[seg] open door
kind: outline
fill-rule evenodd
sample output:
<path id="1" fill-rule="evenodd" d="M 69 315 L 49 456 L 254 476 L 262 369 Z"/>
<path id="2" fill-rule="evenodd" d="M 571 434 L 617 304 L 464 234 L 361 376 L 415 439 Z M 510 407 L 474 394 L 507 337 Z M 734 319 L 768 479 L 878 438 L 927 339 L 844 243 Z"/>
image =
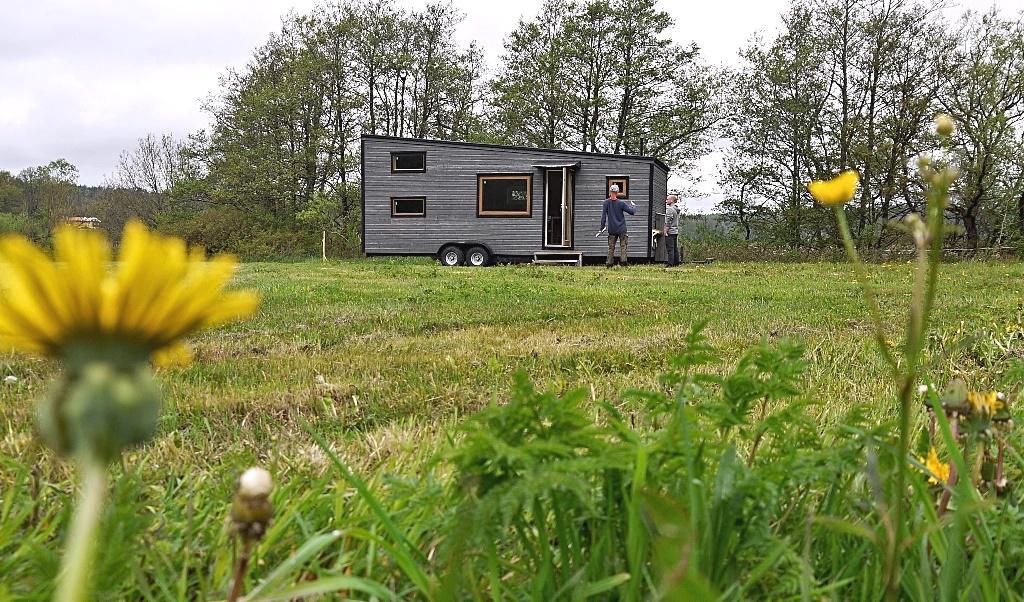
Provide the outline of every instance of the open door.
<path id="1" fill-rule="evenodd" d="M 561 168 L 545 170 L 544 247 L 571 248 L 573 244 L 573 198 L 572 200 L 574 170 L 567 166 Z"/>

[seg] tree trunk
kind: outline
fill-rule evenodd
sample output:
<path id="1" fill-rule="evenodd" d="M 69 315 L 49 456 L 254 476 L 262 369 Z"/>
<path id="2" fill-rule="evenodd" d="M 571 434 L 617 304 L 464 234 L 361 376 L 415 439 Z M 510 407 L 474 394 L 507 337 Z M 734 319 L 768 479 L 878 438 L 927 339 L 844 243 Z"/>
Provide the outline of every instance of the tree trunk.
<path id="1" fill-rule="evenodd" d="M 1022 234 L 1024 234 L 1024 191 L 1022 191 L 1018 199 L 1018 226 Z"/>
<path id="2" fill-rule="evenodd" d="M 974 251 L 978 246 L 979 235 L 976 215 L 972 213 L 965 213 L 962 217 L 967 240 L 967 246 Z"/>

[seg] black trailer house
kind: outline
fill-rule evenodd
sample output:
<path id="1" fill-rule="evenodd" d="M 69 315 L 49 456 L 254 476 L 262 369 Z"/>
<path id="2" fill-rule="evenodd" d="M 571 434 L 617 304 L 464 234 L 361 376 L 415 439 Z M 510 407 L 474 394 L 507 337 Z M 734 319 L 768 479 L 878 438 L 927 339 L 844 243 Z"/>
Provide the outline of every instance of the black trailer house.
<path id="1" fill-rule="evenodd" d="M 445 265 L 484 265 L 494 260 L 533 260 L 539 262 L 580 262 L 607 256 L 607 237 L 598 236 L 603 202 L 611 184 L 618 184 L 622 193 L 636 204 L 636 215 L 627 217 L 630 261 L 656 261 L 664 259 L 663 225 L 668 167 L 656 158 L 482 144 L 366 135 L 361 140 L 363 251 L 367 256 L 412 255 L 437 256 Z"/>

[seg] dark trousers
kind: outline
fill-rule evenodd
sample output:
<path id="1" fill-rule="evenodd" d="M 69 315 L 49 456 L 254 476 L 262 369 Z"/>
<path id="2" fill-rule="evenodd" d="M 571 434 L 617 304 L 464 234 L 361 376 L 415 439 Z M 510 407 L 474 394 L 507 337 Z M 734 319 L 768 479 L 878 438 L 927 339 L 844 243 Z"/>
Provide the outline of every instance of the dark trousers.
<path id="1" fill-rule="evenodd" d="M 618 240 L 621 254 L 621 265 L 628 265 L 627 251 L 628 245 L 628 234 L 615 235 L 609 234 L 608 237 L 608 252 L 606 265 L 611 266 L 614 264 L 615 250 L 616 240 Z"/>
<path id="2" fill-rule="evenodd" d="M 669 234 L 666 236 L 667 252 L 667 266 L 675 266 L 680 264 L 680 255 L 678 243 L 678 234 Z"/>

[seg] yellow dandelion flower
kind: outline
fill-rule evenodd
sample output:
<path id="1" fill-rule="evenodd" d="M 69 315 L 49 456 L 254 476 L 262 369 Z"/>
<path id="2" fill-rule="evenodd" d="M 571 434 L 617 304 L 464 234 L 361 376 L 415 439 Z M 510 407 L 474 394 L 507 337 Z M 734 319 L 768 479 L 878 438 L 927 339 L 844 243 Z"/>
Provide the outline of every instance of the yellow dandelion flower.
<path id="1" fill-rule="evenodd" d="M 852 200 L 859 181 L 859 174 L 853 170 L 848 170 L 830 180 L 816 180 L 808 183 L 808 190 L 818 203 L 825 206 L 840 206 Z"/>
<path id="2" fill-rule="evenodd" d="M 999 398 L 998 393 L 994 391 L 986 392 L 969 391 L 967 395 L 967 401 L 974 412 L 989 416 L 995 413 L 1003 407 L 1003 403 Z"/>
<path id="3" fill-rule="evenodd" d="M 238 261 L 222 254 L 207 261 L 202 249 L 188 250 L 182 240 L 150 233 L 142 223 L 131 221 L 125 228 L 117 264 L 110 268 L 111 248 L 103 235 L 96 231 L 64 227 L 54 234 L 54 260 L 22 236 L 8 236 L 0 239 L 0 287 L 0 344 L 8 348 L 46 357 L 66 357 L 70 347 L 102 341 L 129 345 L 155 360 L 180 363 L 189 357 L 182 339 L 201 330 L 250 315 L 258 305 L 258 297 L 251 291 L 226 292 L 224 288 L 233 275 Z"/>
<path id="4" fill-rule="evenodd" d="M 950 465 L 939 460 L 936 449 L 933 446 L 929 451 L 927 459 L 918 459 L 933 476 L 929 476 L 928 481 L 931 484 L 936 484 L 948 482 L 950 471 Z"/>

